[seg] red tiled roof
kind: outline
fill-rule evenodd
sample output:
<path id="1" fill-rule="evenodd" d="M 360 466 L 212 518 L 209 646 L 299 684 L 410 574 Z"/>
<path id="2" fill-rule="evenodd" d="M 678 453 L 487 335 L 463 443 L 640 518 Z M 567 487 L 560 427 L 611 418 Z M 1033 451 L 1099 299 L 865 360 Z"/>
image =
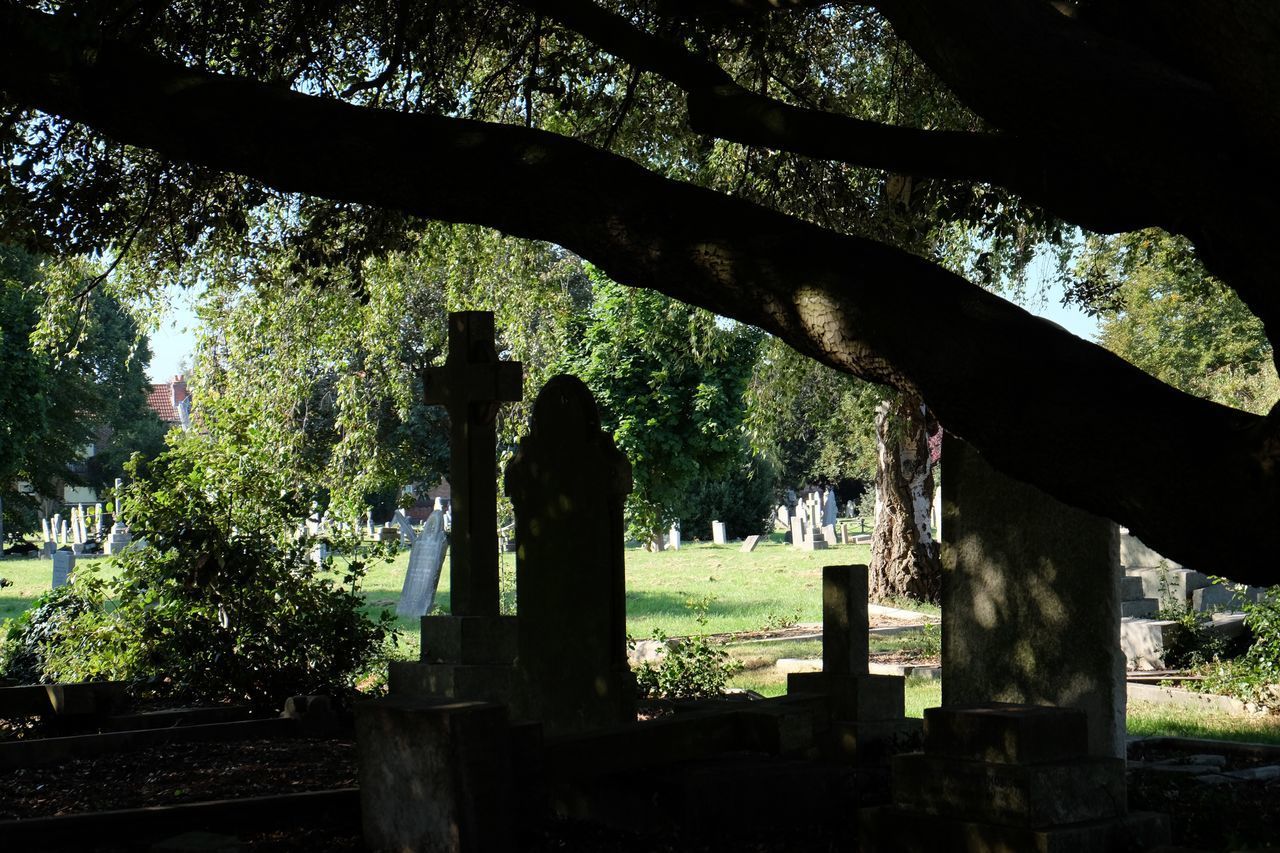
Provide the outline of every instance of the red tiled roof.
<path id="1" fill-rule="evenodd" d="M 175 404 L 190 396 L 181 377 L 175 377 L 174 381 L 152 384 L 147 400 L 148 405 L 164 423 L 179 424 L 181 420 Z"/>

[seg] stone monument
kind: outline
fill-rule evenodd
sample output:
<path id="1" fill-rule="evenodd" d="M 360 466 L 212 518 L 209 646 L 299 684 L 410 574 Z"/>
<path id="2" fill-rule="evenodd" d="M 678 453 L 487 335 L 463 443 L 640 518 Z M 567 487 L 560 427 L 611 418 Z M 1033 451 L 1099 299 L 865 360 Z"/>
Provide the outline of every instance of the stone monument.
<path id="1" fill-rule="evenodd" d="M 401 597 L 396 609 L 397 615 L 422 617 L 430 612 L 436 592 L 448 543 L 444 528 L 443 511 L 435 510 L 427 520 L 421 534 L 414 543 L 410 552 L 407 571 Z"/>
<path id="2" fill-rule="evenodd" d="M 519 672 L 524 716 L 541 721 L 547 735 L 586 731 L 635 720 L 635 682 L 627 662 L 623 504 L 632 487 L 631 465 L 601 428 L 596 405 L 587 387 L 578 378 L 561 374 L 548 381 L 536 400 L 528 430 L 506 471 L 505 484 L 516 517 Z"/>

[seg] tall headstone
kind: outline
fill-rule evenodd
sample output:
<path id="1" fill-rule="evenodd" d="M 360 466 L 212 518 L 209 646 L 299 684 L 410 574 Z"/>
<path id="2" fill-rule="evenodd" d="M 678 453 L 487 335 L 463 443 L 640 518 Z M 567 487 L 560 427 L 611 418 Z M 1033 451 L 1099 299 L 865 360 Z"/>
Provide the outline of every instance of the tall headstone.
<path id="1" fill-rule="evenodd" d="M 443 511 L 437 510 L 429 516 L 421 534 L 417 537 L 410 552 L 406 577 L 396 612 L 401 616 L 423 617 L 430 612 L 436 592 L 448 543 L 444 528 Z"/>
<path id="2" fill-rule="evenodd" d="M 515 617 L 500 615 L 497 537 L 496 437 L 495 418 L 500 402 L 521 399 L 522 369 L 518 362 L 498 362 L 493 339 L 493 315 L 489 312 L 455 312 L 449 316 L 449 353 L 445 366 L 425 371 L 425 401 L 444 405 L 449 412 L 451 444 L 450 474 L 452 523 L 445 519 L 450 532 L 450 615 L 421 617 L 421 661 L 396 661 L 389 666 L 390 691 L 393 697 L 427 697 L 506 702 L 510 701 L 517 645 Z"/>
<path id="3" fill-rule="evenodd" d="M 836 524 L 838 513 L 836 497 L 833 489 L 827 487 L 823 494 L 823 512 L 822 527 L 832 527 Z"/>
<path id="4" fill-rule="evenodd" d="M 444 405 L 450 415 L 450 475 L 453 515 L 450 549 L 450 583 L 451 613 L 456 616 L 495 616 L 499 613 L 495 445 L 496 441 L 495 419 L 499 403 L 521 399 L 522 367 L 518 362 L 499 362 L 495 349 L 493 313 L 475 311 L 450 313 L 448 355 L 445 366 L 428 368 L 424 375 L 425 402 Z"/>
<path id="5" fill-rule="evenodd" d="M 798 514 L 791 518 L 791 530 L 793 547 L 797 549 L 803 549 L 805 543 L 804 526 L 802 517 Z"/>
<path id="6" fill-rule="evenodd" d="M 94 533 L 96 538 L 101 538 L 103 529 L 103 514 L 104 512 L 102 503 L 97 503 L 95 506 L 94 521 Z"/>
<path id="7" fill-rule="evenodd" d="M 716 520 L 712 522 L 712 536 L 714 544 L 722 545 L 727 543 L 726 532 L 726 527 L 724 522 Z"/>
<path id="8" fill-rule="evenodd" d="M 1063 504 L 1034 488 L 999 473 L 971 447 L 948 434 L 944 437 L 943 519 L 942 650 L 944 707 L 1004 702 L 1079 708 L 1086 713 L 1090 754 L 1117 757 L 1124 756 L 1125 690 L 1124 661 L 1119 642 L 1120 622 L 1117 526 L 1110 521 Z"/>
<path id="9" fill-rule="evenodd" d="M 678 551 L 681 546 L 681 532 L 678 524 L 672 524 L 668 532 L 668 547 L 674 551 Z"/>
<path id="10" fill-rule="evenodd" d="M 75 565 L 75 555 L 68 551 L 56 551 L 53 555 L 53 562 L 52 585 L 54 589 L 66 585 L 69 576 Z"/>
<path id="11" fill-rule="evenodd" d="M 635 720 L 635 682 L 627 662 L 623 504 L 632 487 L 631 466 L 600 426 L 597 407 L 587 387 L 576 377 L 561 375 L 551 379 L 537 397 L 528 431 L 506 471 L 506 488 L 516 518 L 519 669 L 530 717 L 541 720 L 548 734 L 587 730 Z"/>

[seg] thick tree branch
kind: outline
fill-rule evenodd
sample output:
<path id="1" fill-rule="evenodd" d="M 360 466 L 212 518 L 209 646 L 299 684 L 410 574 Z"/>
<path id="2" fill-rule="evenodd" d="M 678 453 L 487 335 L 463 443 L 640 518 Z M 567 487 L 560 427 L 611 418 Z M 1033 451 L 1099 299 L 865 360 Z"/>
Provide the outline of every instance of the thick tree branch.
<path id="1" fill-rule="evenodd" d="M 1182 394 L 1141 373 L 1114 356 L 969 284 L 934 264 L 872 241 L 842 236 L 739 200 L 660 177 L 624 159 L 553 134 L 517 127 L 361 108 L 244 79 L 197 72 L 116 43 L 98 41 L 53 17 L 7 8 L 0 10 L 0 89 L 9 99 L 89 125 L 107 136 L 190 162 L 249 176 L 282 190 L 399 209 L 422 216 L 487 225 L 511 234 L 556 242 L 595 262 L 617 281 L 662 292 L 776 332 L 799 350 L 845 371 L 919 392 L 949 429 L 970 441 L 998 467 L 1070 503 L 1117 519 L 1171 558 L 1255 583 L 1280 581 L 1280 542 L 1258 534 L 1280 516 L 1280 448 L 1264 420 Z M 1181 521 L 1187 492 L 1214 495 L 1205 523 L 1218 533 L 1211 539 L 1191 533 Z"/>

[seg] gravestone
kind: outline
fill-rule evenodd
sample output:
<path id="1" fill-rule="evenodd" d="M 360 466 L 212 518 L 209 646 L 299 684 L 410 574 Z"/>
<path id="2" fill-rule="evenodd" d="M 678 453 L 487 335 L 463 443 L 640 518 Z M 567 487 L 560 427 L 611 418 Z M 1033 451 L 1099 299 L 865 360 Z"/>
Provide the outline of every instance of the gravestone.
<path id="1" fill-rule="evenodd" d="M 803 550 L 805 540 L 802 516 L 798 514 L 791 518 L 791 534 L 793 547 L 799 550 Z"/>
<path id="2" fill-rule="evenodd" d="M 1035 488 L 1000 474 L 968 445 L 948 434 L 944 437 L 943 522 L 947 535 L 942 544 L 942 657 L 944 706 L 1006 702 L 1080 708 L 1088 720 L 1088 748 L 1092 756 L 1124 757 L 1125 664 L 1119 641 L 1120 623 L 1117 527 L 1113 522 L 1064 505 Z"/>
<path id="3" fill-rule="evenodd" d="M 823 512 L 822 527 L 833 527 L 837 520 L 838 511 L 835 493 L 833 489 L 827 488 L 823 494 Z M 834 534 L 831 540 L 834 543 Z"/>
<path id="4" fill-rule="evenodd" d="M 392 696 L 432 697 L 505 702 L 510 700 L 516 653 L 516 623 L 514 617 L 499 615 L 495 418 L 500 402 L 521 399 L 522 368 L 518 362 L 499 362 L 495 353 L 493 315 L 489 312 L 454 312 L 449 317 L 449 353 L 445 366 L 429 368 L 424 375 L 426 402 L 444 404 L 450 415 L 450 471 L 452 524 L 450 530 L 450 615 L 421 617 L 421 660 L 392 662 L 388 671 Z"/>
<path id="5" fill-rule="evenodd" d="M 712 522 L 712 531 L 713 543 L 719 545 L 723 545 L 727 543 L 726 532 L 726 527 L 724 522 L 716 520 Z"/>
<path id="6" fill-rule="evenodd" d="M 883 758 L 889 746 L 909 728 L 904 715 L 904 677 L 869 674 L 868 567 L 864 565 L 824 566 L 823 573 L 823 669 L 818 672 L 789 673 L 787 685 L 787 694 L 819 694 L 827 697 L 833 722 L 826 747 L 834 755 L 863 763 Z"/>
<path id="7" fill-rule="evenodd" d="M 405 580 L 396 612 L 401 616 L 423 617 L 430 612 L 436 592 L 448 543 L 444 528 L 443 512 L 437 509 L 429 517 L 410 552 Z"/>
<path id="8" fill-rule="evenodd" d="M 57 588 L 67 584 L 69 575 L 74 569 L 76 560 L 75 555 L 68 551 L 56 551 L 53 555 L 52 587 Z"/>
<path id="9" fill-rule="evenodd" d="M 537 396 L 527 432 L 506 471 L 505 484 L 516 518 L 519 671 L 526 715 L 541 720 L 548 735 L 602 728 L 635 719 L 635 683 L 627 662 L 623 504 L 632 487 L 631 466 L 600 426 L 596 405 L 587 387 L 576 376 L 554 376 Z"/>
<path id="10" fill-rule="evenodd" d="M 677 524 L 673 524 L 670 528 L 668 535 L 668 547 L 674 551 L 678 551 L 681 546 L 681 532 Z"/>
<path id="11" fill-rule="evenodd" d="M 740 549 L 741 552 L 751 552 L 755 550 L 761 538 L 761 535 L 749 535 L 744 541 Z"/>
<path id="12" fill-rule="evenodd" d="M 415 542 L 416 536 L 411 524 L 405 514 L 402 510 L 397 509 L 392 519 L 399 528 L 402 545 L 412 546 Z"/>
<path id="13" fill-rule="evenodd" d="M 522 366 L 517 362 L 499 362 L 494 345 L 494 325 L 492 312 L 451 312 L 449 319 L 449 352 L 445 366 L 428 368 L 424 374 L 425 402 L 444 405 L 450 417 L 450 465 L 451 505 L 453 513 L 450 549 L 450 592 L 452 616 L 496 617 L 499 611 L 495 453 L 496 443 L 495 419 L 500 402 L 521 400 Z"/>

